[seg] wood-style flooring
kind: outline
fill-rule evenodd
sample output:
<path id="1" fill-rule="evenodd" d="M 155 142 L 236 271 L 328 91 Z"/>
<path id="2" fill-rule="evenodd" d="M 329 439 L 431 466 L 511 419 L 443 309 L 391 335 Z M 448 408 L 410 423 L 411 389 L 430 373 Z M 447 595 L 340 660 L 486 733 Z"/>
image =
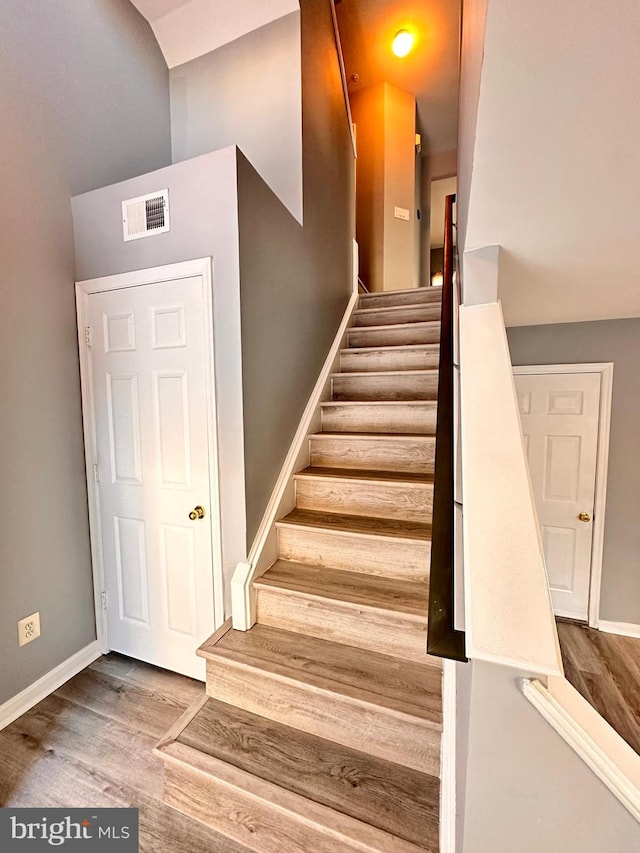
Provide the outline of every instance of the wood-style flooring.
<path id="1" fill-rule="evenodd" d="M 204 686 L 196 681 L 112 653 L 97 661 L 0 733 L 0 807 L 138 807 L 140 811 L 140 853 L 247 853 L 245 848 L 171 808 L 163 802 L 163 763 L 151 754 L 156 743 L 196 699 L 204 693 Z"/>
<path id="2" fill-rule="evenodd" d="M 558 630 L 566 678 L 636 752 L 640 755 L 640 639 L 611 634 L 588 628 L 583 625 L 558 620 Z"/>

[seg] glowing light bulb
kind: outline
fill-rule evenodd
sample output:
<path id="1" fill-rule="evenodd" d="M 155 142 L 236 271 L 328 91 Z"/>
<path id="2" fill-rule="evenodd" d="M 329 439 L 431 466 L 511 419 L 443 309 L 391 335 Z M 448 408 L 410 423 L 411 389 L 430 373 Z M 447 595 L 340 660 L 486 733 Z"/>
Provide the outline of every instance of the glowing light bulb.
<path id="1" fill-rule="evenodd" d="M 405 29 L 402 29 L 396 33 L 392 43 L 392 51 L 397 57 L 402 58 L 407 56 L 414 46 L 415 38 L 412 33 Z"/>

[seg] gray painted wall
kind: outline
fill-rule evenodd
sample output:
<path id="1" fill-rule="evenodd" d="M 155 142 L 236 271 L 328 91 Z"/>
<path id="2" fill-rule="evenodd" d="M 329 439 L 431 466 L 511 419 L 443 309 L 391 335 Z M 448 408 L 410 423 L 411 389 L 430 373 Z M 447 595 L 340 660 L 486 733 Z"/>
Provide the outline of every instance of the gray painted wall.
<path id="1" fill-rule="evenodd" d="M 222 546 L 227 610 L 229 605 L 230 579 L 236 563 L 246 557 L 246 541 L 243 460 L 242 381 L 240 346 L 240 317 L 236 156 L 236 147 L 229 147 L 130 180 L 75 197 L 73 203 L 77 274 L 80 280 L 111 275 L 205 257 L 213 257 L 214 354 L 215 358 L 221 508 L 223 529 Z M 121 203 L 123 199 L 140 196 L 164 188 L 169 190 L 171 231 L 125 243 L 122 236 Z"/>
<path id="2" fill-rule="evenodd" d="M 214 259 L 214 296 L 218 404 L 226 411 L 244 410 L 244 461 L 246 504 L 246 536 L 243 528 L 242 555 L 236 550 L 238 530 L 244 523 L 244 505 L 239 506 L 237 440 L 242 440 L 242 422 L 221 435 L 221 486 L 233 494 L 226 503 L 223 497 L 223 524 L 234 545 L 226 549 L 225 570 L 228 579 L 236 561 L 244 558 L 252 542 L 288 448 L 346 306 L 352 285 L 352 241 L 354 233 L 354 164 L 328 3 L 311 1 L 302 5 L 303 107 L 304 227 L 293 217 L 244 156 L 238 154 L 236 205 L 233 186 L 218 186 L 219 180 L 205 165 L 227 155 L 221 150 L 74 200 L 78 278 L 90 278 L 211 255 Z M 169 186 L 172 230 L 164 235 L 123 244 L 118 202 L 165 186 Z M 225 343 L 239 293 L 242 331 L 242 377 L 235 374 L 233 342 Z M 258 46 L 249 57 L 239 39 L 236 43 L 246 61 L 245 75 L 258 74 L 262 61 Z M 238 258 L 236 216 L 239 223 L 240 244 Z M 284 27 L 283 39 L 291 35 Z"/>
<path id="3" fill-rule="evenodd" d="M 301 10 L 303 117 L 304 228 L 282 206 L 246 160 L 240 156 L 238 168 L 244 400 L 247 519 L 247 548 L 251 545 L 284 458 L 345 309 L 352 286 L 352 241 L 355 235 L 354 163 L 328 1 L 302 0 Z M 256 54 L 253 61 L 260 67 L 260 55 Z"/>
<path id="4" fill-rule="evenodd" d="M 0 98 L 1 248 L 0 361 L 3 366 L 0 382 L 0 477 L 3 491 L 0 518 L 0 703 L 7 700 L 95 639 L 80 403 L 74 289 L 74 261 L 70 195 L 170 162 L 168 72 L 148 25 L 126 0 L 56 0 L 4 0 L 0 5 Z M 20 649 L 17 643 L 17 620 L 37 610 L 41 613 L 42 638 Z"/>
<path id="5" fill-rule="evenodd" d="M 302 220 L 302 183 L 300 13 L 294 12 L 188 63 L 170 70 L 173 162 L 177 162 L 232 144 L 237 145 L 269 186 L 296 218 Z"/>
<path id="6" fill-rule="evenodd" d="M 627 853 L 640 849 L 640 825 L 609 791 L 521 693 L 518 681 L 523 675 L 515 670 L 480 662 L 465 664 L 464 684 L 458 694 L 458 714 L 466 717 L 464 702 L 470 703 L 466 773 L 458 776 L 457 784 L 463 786 L 463 799 L 457 799 L 461 810 L 462 836 L 457 839 L 458 853 L 585 853 Z"/>
<path id="7" fill-rule="evenodd" d="M 613 391 L 601 602 L 600 618 L 604 620 L 640 624 L 640 526 L 637 521 L 640 508 L 640 455 L 638 451 L 638 426 L 640 416 L 640 319 L 622 319 L 605 321 L 514 327 L 507 330 L 513 365 L 594 362 L 614 362 Z"/>

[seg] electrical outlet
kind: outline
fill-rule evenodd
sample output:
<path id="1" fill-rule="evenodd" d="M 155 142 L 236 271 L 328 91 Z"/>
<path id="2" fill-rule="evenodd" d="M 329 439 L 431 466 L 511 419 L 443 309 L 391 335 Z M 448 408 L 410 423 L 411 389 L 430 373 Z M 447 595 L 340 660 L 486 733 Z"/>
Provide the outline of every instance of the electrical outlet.
<path id="1" fill-rule="evenodd" d="M 40 636 L 40 613 L 37 612 L 18 621 L 18 636 L 19 646 L 26 645 Z"/>

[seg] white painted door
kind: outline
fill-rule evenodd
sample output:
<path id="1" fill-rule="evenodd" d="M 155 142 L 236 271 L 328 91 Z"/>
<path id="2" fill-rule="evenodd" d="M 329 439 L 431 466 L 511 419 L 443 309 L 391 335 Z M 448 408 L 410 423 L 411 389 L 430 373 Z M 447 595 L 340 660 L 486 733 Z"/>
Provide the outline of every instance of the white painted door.
<path id="1" fill-rule="evenodd" d="M 107 601 L 108 643 L 112 650 L 203 680 L 205 663 L 195 655 L 197 647 L 214 629 L 214 600 L 208 426 L 205 369 L 206 345 L 202 276 L 195 277 L 93 293 L 88 296 L 88 319 L 91 330 L 90 358 L 99 483 L 98 489 L 102 559 Z M 188 514 L 198 506 L 204 507 L 205 517 L 192 520 Z"/>
<path id="2" fill-rule="evenodd" d="M 586 620 L 588 615 L 600 402 L 601 375 L 597 373 L 563 373 L 557 374 L 518 374 L 515 378 L 522 427 L 539 521 L 554 610 L 559 615 Z"/>

